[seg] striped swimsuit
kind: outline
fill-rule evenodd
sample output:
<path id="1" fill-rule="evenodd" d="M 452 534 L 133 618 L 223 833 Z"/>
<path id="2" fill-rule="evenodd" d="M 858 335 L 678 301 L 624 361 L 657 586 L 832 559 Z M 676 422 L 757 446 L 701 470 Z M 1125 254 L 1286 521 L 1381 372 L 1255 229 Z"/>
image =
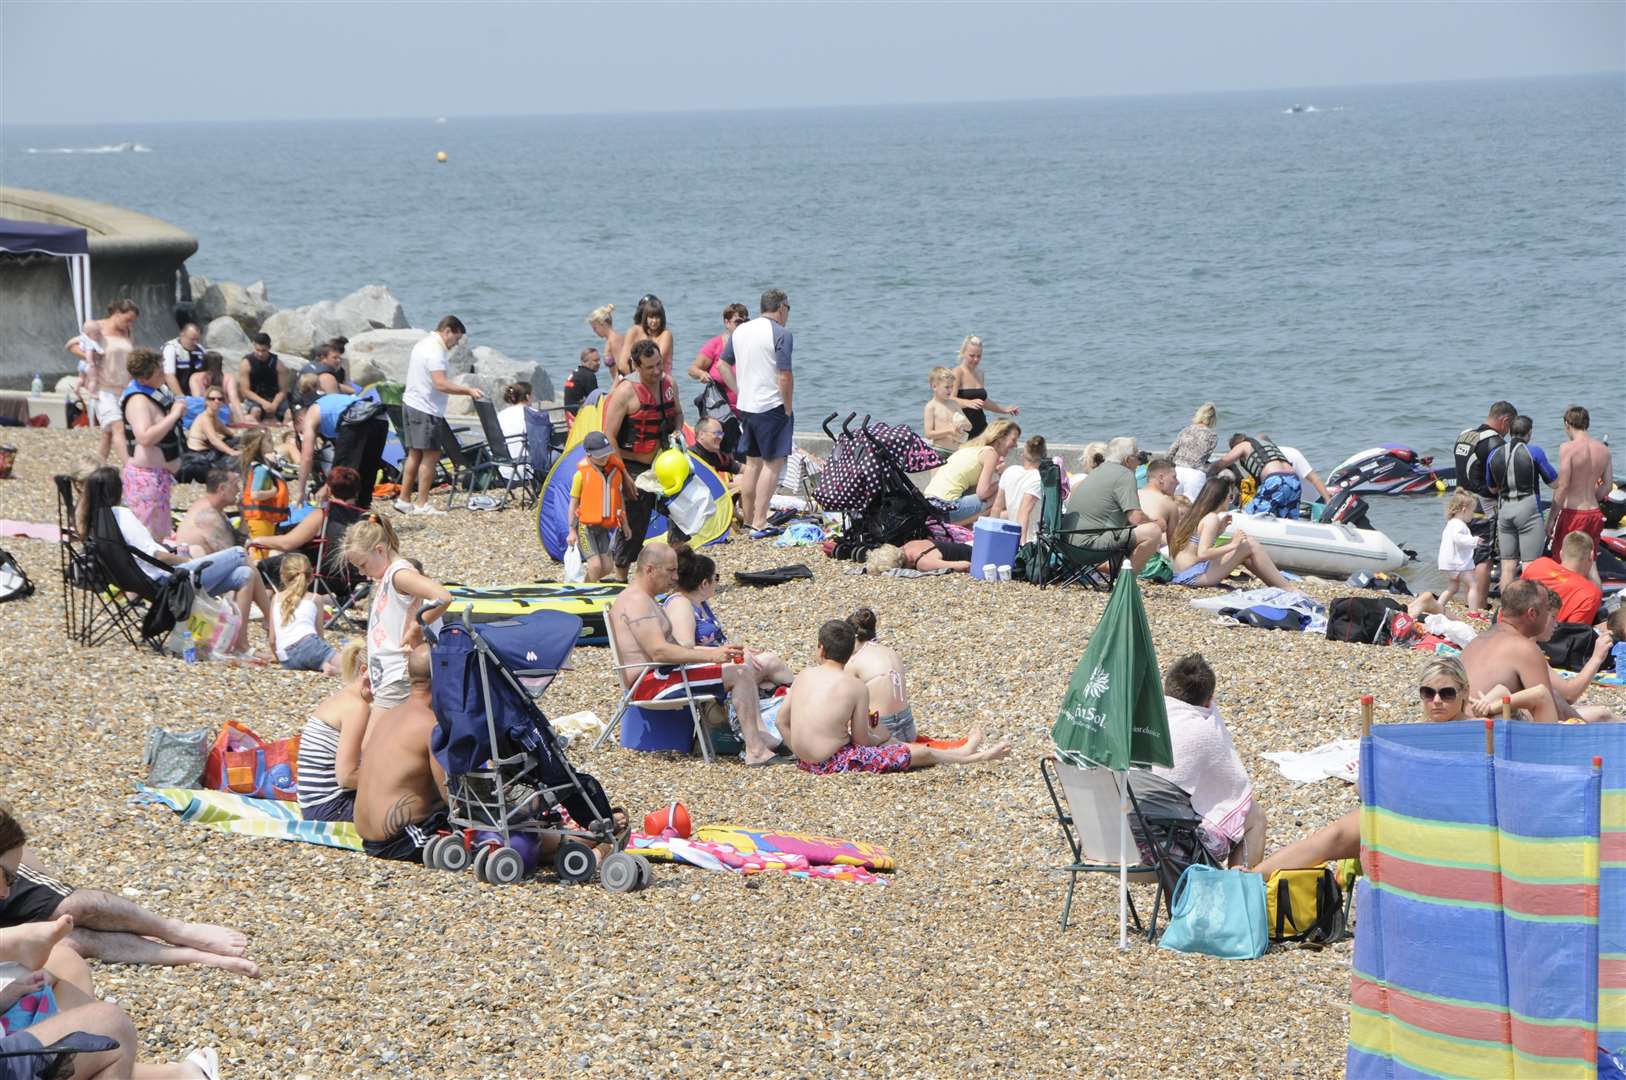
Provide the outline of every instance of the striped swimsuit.
<path id="1" fill-rule="evenodd" d="M 336 776 L 336 758 L 339 742 L 339 732 L 321 719 L 311 715 L 301 731 L 298 761 L 298 799 L 303 817 L 307 820 L 334 821 L 352 821 L 354 814 L 355 791 L 339 787 Z"/>

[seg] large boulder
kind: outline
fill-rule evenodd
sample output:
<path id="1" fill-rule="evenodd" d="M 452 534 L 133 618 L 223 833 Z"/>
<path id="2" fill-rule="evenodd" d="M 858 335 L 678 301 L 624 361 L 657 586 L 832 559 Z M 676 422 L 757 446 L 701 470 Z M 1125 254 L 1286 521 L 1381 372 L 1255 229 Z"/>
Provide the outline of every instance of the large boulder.
<path id="1" fill-rule="evenodd" d="M 323 301 L 302 307 L 281 311 L 266 321 L 265 332 L 272 336 L 272 348 L 280 353 L 308 356 L 317 345 L 336 337 L 352 338 L 376 330 L 404 330 L 409 328 L 402 306 L 385 286 L 370 285 L 364 287 L 337 301 Z"/>
<path id="2" fill-rule="evenodd" d="M 345 365 L 353 381 L 363 385 L 381 381 L 405 383 L 412 348 L 430 332 L 422 329 L 381 329 L 363 332 L 351 337 L 344 355 Z M 465 343 L 461 343 L 448 355 L 448 375 L 453 378 L 474 369 L 474 355 Z"/>
<path id="3" fill-rule="evenodd" d="M 524 381 L 531 384 L 533 396 L 538 400 L 551 400 L 553 393 L 551 380 L 544 369 L 534 362 L 516 360 L 494 348 L 482 345 L 472 349 L 473 370 L 455 377 L 453 381 L 465 386 L 477 387 L 489 398 L 500 405 L 504 390 L 516 382 Z M 473 412 L 471 398 L 457 397 L 450 401 L 450 411 L 459 413 Z"/>
<path id="4" fill-rule="evenodd" d="M 245 291 L 251 298 L 263 303 L 269 303 L 268 299 L 267 288 L 263 280 L 259 280 L 245 287 Z"/>
<path id="5" fill-rule="evenodd" d="M 200 299 L 210 286 L 210 279 L 201 275 L 189 275 L 189 287 L 191 299 L 195 302 Z"/>
<path id="6" fill-rule="evenodd" d="M 232 282 L 211 282 L 208 287 L 196 300 L 195 313 L 200 322 L 210 322 L 224 315 L 235 319 L 246 333 L 253 334 L 260 331 L 264 322 L 277 310 L 265 300 L 255 298 L 242 285 Z"/>
<path id="7" fill-rule="evenodd" d="M 239 323 L 230 316 L 223 315 L 207 323 L 203 341 L 207 349 L 221 353 L 226 365 L 225 370 L 235 372 L 235 365 L 253 346 Z"/>

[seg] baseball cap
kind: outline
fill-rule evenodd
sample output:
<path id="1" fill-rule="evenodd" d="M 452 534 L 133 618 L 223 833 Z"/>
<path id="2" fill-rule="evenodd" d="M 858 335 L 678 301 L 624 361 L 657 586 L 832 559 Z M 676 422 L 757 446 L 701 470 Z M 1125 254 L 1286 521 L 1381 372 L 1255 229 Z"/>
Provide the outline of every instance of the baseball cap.
<path id="1" fill-rule="evenodd" d="M 613 449 L 607 437 L 601 432 L 590 432 L 585 437 L 582 444 L 586 453 L 596 460 L 604 460 L 612 454 Z"/>

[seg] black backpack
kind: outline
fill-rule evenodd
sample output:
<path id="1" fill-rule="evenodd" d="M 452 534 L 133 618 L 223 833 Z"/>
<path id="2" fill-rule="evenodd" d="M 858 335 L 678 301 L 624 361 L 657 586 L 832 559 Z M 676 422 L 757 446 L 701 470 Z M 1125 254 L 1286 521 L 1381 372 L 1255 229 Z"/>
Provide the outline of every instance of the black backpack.
<path id="1" fill-rule="evenodd" d="M 1598 636 L 1592 627 L 1584 624 L 1559 622 L 1554 624 L 1553 633 L 1548 641 L 1539 644 L 1553 667 L 1573 672 L 1581 669 L 1590 660 Z"/>
<path id="2" fill-rule="evenodd" d="M 1380 644 L 1389 644 L 1391 613 L 1405 611 L 1405 606 L 1389 598 L 1344 597 L 1333 600 L 1329 608 L 1326 636 L 1328 640 Z"/>
<path id="3" fill-rule="evenodd" d="M 35 587 L 13 556 L 4 549 L 0 549 L 0 602 L 23 599 L 33 594 Z"/>

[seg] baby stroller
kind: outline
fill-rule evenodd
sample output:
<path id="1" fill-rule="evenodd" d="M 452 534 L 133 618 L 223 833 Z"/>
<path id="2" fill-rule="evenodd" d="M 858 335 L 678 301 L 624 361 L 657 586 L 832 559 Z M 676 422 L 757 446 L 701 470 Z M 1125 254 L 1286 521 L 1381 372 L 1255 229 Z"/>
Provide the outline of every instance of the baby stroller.
<path id="1" fill-rule="evenodd" d="M 848 526 L 836 544 L 835 557 L 861 561 L 877 547 L 926 537 L 932 525 L 941 521 L 942 516 L 908 477 L 910 473 L 938 468 L 940 457 L 907 426 L 874 423 L 866 415 L 855 432 L 851 426 L 856 414 L 847 415 L 839 435 L 830 427 L 837 414 L 831 413 L 821 425 L 835 446 L 814 490 L 818 502 L 824 509 L 847 514 Z"/>
<path id="2" fill-rule="evenodd" d="M 447 775 L 450 832 L 433 838 L 424 850 L 425 866 L 457 872 L 472 865 L 478 878 L 493 885 L 518 882 L 537 861 L 545 838 L 560 840 L 552 865 L 562 882 L 582 884 L 597 875 L 611 892 L 632 892 L 649 884 L 653 876 L 645 858 L 624 851 L 629 829 L 617 826 L 604 790 L 591 775 L 575 771 L 536 700 L 565 665 L 580 635 L 581 618 L 564 612 L 542 611 L 498 622 L 474 623 L 467 614 L 443 626 L 432 648 L 432 699 L 437 721 L 430 748 Z M 600 843 L 616 849 L 599 866 L 593 849 Z"/>

